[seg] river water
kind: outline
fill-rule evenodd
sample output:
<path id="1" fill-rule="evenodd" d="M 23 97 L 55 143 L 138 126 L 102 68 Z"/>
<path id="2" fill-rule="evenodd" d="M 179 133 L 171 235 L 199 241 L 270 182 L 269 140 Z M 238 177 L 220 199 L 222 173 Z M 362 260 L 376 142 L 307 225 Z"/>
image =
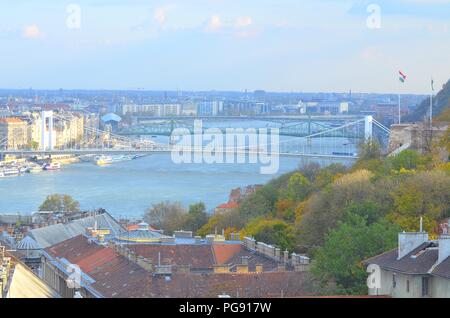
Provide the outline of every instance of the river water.
<path id="1" fill-rule="evenodd" d="M 278 173 L 274 175 L 264 175 L 260 173 L 261 164 L 174 164 L 169 154 L 156 154 L 131 161 L 122 162 L 107 166 L 100 167 L 90 163 L 81 163 L 63 166 L 61 171 L 39 173 L 0 179 L 0 213 L 15 213 L 28 214 L 36 211 L 47 195 L 55 193 L 68 194 L 79 201 L 82 209 L 104 208 L 116 217 L 127 217 L 138 218 L 144 213 L 145 209 L 156 203 L 167 200 L 180 202 L 186 207 L 190 204 L 202 201 L 210 211 L 223 202 L 227 202 L 230 191 L 235 188 L 256 184 L 263 184 L 275 177 L 295 169 L 307 160 L 318 161 L 317 159 L 303 159 L 299 157 L 281 157 Z M 348 164 L 352 161 L 323 159 L 318 162 L 324 165 L 334 162 Z"/>

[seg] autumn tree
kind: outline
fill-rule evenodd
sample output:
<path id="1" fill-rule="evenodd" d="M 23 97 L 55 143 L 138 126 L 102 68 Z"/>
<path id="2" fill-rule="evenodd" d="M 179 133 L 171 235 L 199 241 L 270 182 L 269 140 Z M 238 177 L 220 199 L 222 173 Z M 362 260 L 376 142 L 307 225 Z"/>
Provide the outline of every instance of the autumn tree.
<path id="1" fill-rule="evenodd" d="M 63 194 L 53 194 L 46 197 L 44 202 L 40 205 L 39 210 L 40 211 L 64 212 L 75 212 L 79 211 L 80 205 L 78 201 L 74 200 L 71 196 Z"/>
<path id="2" fill-rule="evenodd" d="M 205 204 L 202 202 L 200 202 L 196 204 L 190 205 L 189 209 L 188 214 L 185 221 L 184 228 L 191 231 L 196 232 L 203 226 L 208 222 L 208 213 L 207 215 Z"/>
<path id="3" fill-rule="evenodd" d="M 188 216 L 186 210 L 182 208 L 181 204 L 177 202 L 171 202 L 167 201 L 156 204 L 154 204 L 148 209 L 147 209 L 144 215 L 144 220 L 152 226 L 165 231 L 169 235 L 173 233 L 174 231 L 183 229 L 183 227 L 186 223 L 187 217 Z"/>
<path id="4" fill-rule="evenodd" d="M 338 223 L 337 227 L 333 229 L 326 235 L 324 243 L 314 254 L 312 268 L 313 275 L 324 284 L 332 282 L 336 284 L 336 289 L 333 293 L 342 294 L 354 294 L 359 295 L 367 293 L 367 288 L 366 281 L 367 275 L 362 261 L 368 258 L 382 253 L 395 247 L 397 243 L 397 236 L 400 228 L 383 219 L 368 226 L 367 220 L 362 216 L 348 213 L 343 221 Z"/>

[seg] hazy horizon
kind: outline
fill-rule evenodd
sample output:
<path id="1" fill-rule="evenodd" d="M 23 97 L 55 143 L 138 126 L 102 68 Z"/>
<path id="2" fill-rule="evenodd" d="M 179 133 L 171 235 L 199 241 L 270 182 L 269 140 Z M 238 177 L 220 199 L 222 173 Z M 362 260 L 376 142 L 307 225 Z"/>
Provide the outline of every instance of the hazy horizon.
<path id="1" fill-rule="evenodd" d="M 78 90 L 137 90 L 141 88 L 153 91 L 252 91 L 261 89 L 272 92 L 348 92 L 426 94 L 430 93 L 430 78 L 434 78 L 436 91 L 450 78 L 450 25 L 449 20 L 450 0 L 414 0 L 380 1 L 348 0 L 337 1 L 325 0 L 182 0 L 159 1 L 137 0 L 80 0 L 57 2 L 48 0 L 35 1 L 27 0 L 14 2 L 0 0 L 0 48 L 2 52 L 0 86 L 7 89 Z M 400 85 L 398 79 L 399 69 L 408 75 L 406 85 Z"/>

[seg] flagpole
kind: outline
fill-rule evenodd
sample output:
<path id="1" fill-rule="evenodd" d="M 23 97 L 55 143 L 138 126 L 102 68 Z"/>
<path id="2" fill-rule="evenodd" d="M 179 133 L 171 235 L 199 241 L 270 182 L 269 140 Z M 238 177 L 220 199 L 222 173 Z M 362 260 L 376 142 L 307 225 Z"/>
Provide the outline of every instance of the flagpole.
<path id="1" fill-rule="evenodd" d="M 434 82 L 432 78 L 431 83 L 431 87 L 430 104 L 430 129 L 434 128 L 433 127 L 433 100 Z"/>

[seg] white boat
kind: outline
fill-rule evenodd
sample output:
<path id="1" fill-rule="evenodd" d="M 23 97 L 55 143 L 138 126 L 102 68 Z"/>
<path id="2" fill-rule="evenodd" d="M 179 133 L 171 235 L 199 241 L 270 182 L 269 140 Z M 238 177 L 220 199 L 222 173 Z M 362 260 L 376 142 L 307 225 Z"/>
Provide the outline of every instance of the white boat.
<path id="1" fill-rule="evenodd" d="M 11 167 L 7 167 L 2 170 L 2 174 L 5 176 L 15 176 L 20 174 L 20 172 L 18 168 Z"/>
<path id="2" fill-rule="evenodd" d="M 43 171 L 43 168 L 41 166 L 37 165 L 32 165 L 34 166 L 30 166 L 27 171 L 27 172 L 32 173 L 38 173 Z"/>
<path id="3" fill-rule="evenodd" d="M 61 164 L 59 163 L 51 163 L 49 164 L 45 164 L 43 168 L 44 170 L 49 171 L 60 170 L 61 168 Z"/>
<path id="4" fill-rule="evenodd" d="M 100 166 L 109 165 L 111 164 L 120 162 L 133 160 L 133 156 L 119 155 L 117 156 L 100 156 L 95 159 L 95 164 Z"/>

